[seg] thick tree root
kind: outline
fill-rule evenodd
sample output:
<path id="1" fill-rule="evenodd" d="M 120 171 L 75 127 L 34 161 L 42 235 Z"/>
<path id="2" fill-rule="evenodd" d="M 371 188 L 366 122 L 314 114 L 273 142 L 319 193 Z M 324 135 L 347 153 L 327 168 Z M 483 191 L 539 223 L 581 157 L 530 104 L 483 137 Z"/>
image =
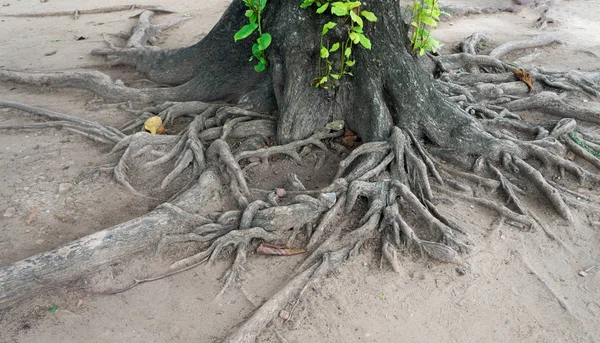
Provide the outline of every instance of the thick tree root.
<path id="1" fill-rule="evenodd" d="M 130 101 L 132 98 L 142 102 L 167 101 L 183 101 L 187 100 L 185 89 L 181 87 L 165 88 L 138 89 L 127 87 L 119 80 L 113 82 L 109 76 L 96 71 L 53 73 L 27 73 L 0 69 L 0 81 L 27 84 L 48 85 L 79 88 L 89 90 L 99 95 L 116 100 L 125 101 Z"/>

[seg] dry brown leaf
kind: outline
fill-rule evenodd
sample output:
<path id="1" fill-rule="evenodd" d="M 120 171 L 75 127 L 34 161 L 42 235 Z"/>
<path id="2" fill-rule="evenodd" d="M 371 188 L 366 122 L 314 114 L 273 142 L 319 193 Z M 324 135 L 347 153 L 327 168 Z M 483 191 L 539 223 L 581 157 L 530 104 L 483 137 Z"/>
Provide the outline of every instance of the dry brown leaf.
<path id="1" fill-rule="evenodd" d="M 537 94 L 534 87 L 533 80 L 529 73 L 523 69 L 520 69 L 518 70 L 513 71 L 514 75 L 521 81 L 525 83 L 533 94 Z"/>
<path id="2" fill-rule="evenodd" d="M 344 136 L 342 141 L 344 145 L 351 148 L 357 145 L 357 135 L 353 132 L 347 129 L 345 129 Z"/>
<path id="3" fill-rule="evenodd" d="M 152 134 L 165 134 L 167 133 L 162 123 L 162 119 L 158 116 L 152 116 L 145 121 L 144 125 L 144 129 Z"/>
<path id="4" fill-rule="evenodd" d="M 306 250 L 292 248 L 285 246 L 277 246 L 262 242 L 256 249 L 256 253 L 261 254 L 267 255 L 284 256 L 289 256 L 304 253 Z"/>

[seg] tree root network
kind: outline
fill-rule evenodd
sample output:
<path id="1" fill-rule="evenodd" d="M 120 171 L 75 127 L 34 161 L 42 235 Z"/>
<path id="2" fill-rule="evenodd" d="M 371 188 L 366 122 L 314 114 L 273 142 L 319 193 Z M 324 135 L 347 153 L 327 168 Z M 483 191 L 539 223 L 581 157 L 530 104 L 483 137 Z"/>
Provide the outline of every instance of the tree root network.
<path id="1" fill-rule="evenodd" d="M 37 74 L 0 70 L 0 81 L 85 88 L 111 99 L 165 102 L 136 112 L 138 116 L 120 130 L 87 120 L 9 101 L 0 101 L 0 107 L 8 107 L 46 120 L 27 124 L 0 125 L 0 130 L 19 130 L 63 128 L 109 146 L 117 160 L 113 168 L 116 180 L 135 193 L 142 195 L 129 182 L 129 171 L 140 156 L 152 157 L 140 167 L 149 169 L 164 165 L 171 169 L 160 184 L 163 189 L 187 171 L 192 182 L 175 197 L 181 203 L 195 191 L 193 182 L 217 174 L 234 201 L 234 208 L 201 216 L 171 203 L 164 203 L 160 209 L 176 222 L 190 224 L 193 228 L 188 233 L 163 235 L 157 245 L 157 254 L 183 242 L 195 242 L 200 248 L 196 254 L 174 262 L 170 268 L 175 271 L 206 261 L 213 262 L 229 247 L 233 247 L 234 259 L 225 279 L 223 291 L 243 277 L 248 255 L 260 241 L 278 243 L 290 241 L 288 229 L 306 230 L 307 257 L 289 282 L 267 301 L 225 341 L 230 342 L 251 342 L 282 307 L 302 296 L 309 285 L 321 279 L 344 261 L 356 255 L 365 241 L 376 232 L 380 237 L 382 258 L 395 273 L 402 270 L 398 252 L 405 249 L 417 251 L 421 256 L 466 266 L 463 256 L 470 248 L 467 230 L 449 218 L 436 205 L 441 196 L 467 201 L 492 210 L 499 216 L 498 226 L 507 220 L 529 231 L 540 225 L 521 200 L 527 194 L 522 185 L 536 189 L 568 224 L 574 221 L 567 196 L 598 204 L 598 200 L 568 189 L 557 181 L 568 175 L 580 183 L 600 184 L 600 136 L 579 126 L 575 120 L 600 124 L 600 110 L 576 105 L 567 98 L 572 94 L 594 98 L 600 96 L 599 73 L 562 72 L 536 68 L 526 70 L 533 80 L 537 95 L 531 95 L 528 86 L 516 78 L 513 71 L 521 69 L 500 59 L 518 49 L 543 46 L 555 42 L 554 37 L 546 35 L 529 40 L 503 44 L 484 55 L 477 54 L 477 45 L 486 38 L 476 34 L 464 40 L 457 55 L 431 56 L 436 88 L 465 112 L 477 118 L 485 133 L 507 144 L 500 156 L 480 155 L 470 160 L 468 170 L 451 161 L 465 161 L 464 156 L 456 156 L 450 147 L 431 146 L 420 132 L 396 125 L 391 128 L 388 140 L 361 143 L 345 155 L 330 185 L 316 191 L 307 191 L 299 180 L 291 176 L 292 191 L 284 198 L 272 190 L 257 194 L 246 181 L 245 168 L 283 158 L 289 158 L 299 164 L 303 164 L 302 149 L 308 146 L 326 151 L 345 134 L 342 128 L 317 130 L 308 138 L 276 146 L 266 145 L 276 134 L 276 116 L 237 106 L 196 101 L 181 101 L 177 88 L 133 89 L 98 72 L 44 73 Z M 158 30 L 166 28 L 150 24 L 152 11 L 139 15 L 139 22 L 125 46 L 119 49 L 107 39 L 108 49 L 96 50 L 94 54 L 110 57 L 113 66 L 141 49 L 148 49 Z M 160 116 L 167 125 L 187 117 L 189 122 L 183 130 L 171 135 L 159 136 L 139 131 L 149 116 Z M 561 119 L 550 123 L 532 123 L 522 119 L 519 112 L 528 110 L 540 110 Z M 343 230 L 336 223 L 353 212 L 362 214 L 357 227 Z M 479 187 L 496 192 L 504 203 L 479 196 Z M 233 149 L 234 144 L 258 140 L 252 149 Z M 552 173 L 559 173 L 561 178 L 547 179 Z M 577 163 L 567 157 L 567 153 L 578 157 Z M 357 204 L 366 204 L 366 210 L 357 209 Z"/>

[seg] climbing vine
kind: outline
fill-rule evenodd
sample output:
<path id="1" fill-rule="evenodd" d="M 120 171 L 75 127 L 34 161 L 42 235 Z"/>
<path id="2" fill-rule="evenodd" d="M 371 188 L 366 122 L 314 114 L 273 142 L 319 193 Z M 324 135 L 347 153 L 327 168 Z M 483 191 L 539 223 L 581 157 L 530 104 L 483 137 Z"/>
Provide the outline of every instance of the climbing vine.
<path id="1" fill-rule="evenodd" d="M 253 67 L 257 72 L 261 72 L 265 70 L 268 65 L 268 63 L 265 52 L 270 45 L 272 40 L 270 33 L 263 32 L 261 22 L 261 14 L 266 6 L 267 0 L 242 0 L 249 9 L 245 12 L 245 16 L 249 19 L 249 24 L 245 25 L 238 31 L 234 34 L 234 41 L 236 42 L 249 36 L 254 32 L 258 30 L 259 36 L 252 47 L 252 56 L 250 57 L 250 61 L 257 59 L 257 64 Z"/>
<path id="2" fill-rule="evenodd" d="M 330 42 L 326 36 L 329 31 L 338 25 L 336 22 L 330 21 L 323 25 L 320 38 L 320 47 L 318 65 L 318 77 L 313 80 L 313 86 L 324 88 L 335 87 L 338 81 L 345 75 L 353 76 L 349 69 L 356 64 L 352 57 L 352 50 L 354 45 L 360 45 L 367 49 L 371 49 L 371 42 L 364 34 L 364 19 L 371 22 L 376 22 L 377 18 L 374 13 L 360 9 L 362 2 L 345 0 L 341 1 L 321 0 L 302 0 L 301 8 L 316 6 L 316 14 L 323 14 L 329 9 L 332 15 L 341 18 L 344 23 L 348 23 L 345 38 L 338 42 Z M 263 71 L 269 66 L 265 51 L 271 45 L 272 39 L 271 34 L 262 31 L 261 15 L 267 5 L 267 0 L 242 0 L 248 9 L 244 14 L 250 21 L 234 34 L 234 42 L 248 37 L 257 30 L 259 35 L 252 47 L 252 54 L 250 61 L 257 59 L 257 64 L 253 67 L 258 73 Z M 334 54 L 340 56 L 334 60 Z"/>
<path id="3" fill-rule="evenodd" d="M 334 16 L 341 17 L 344 23 L 348 23 L 346 30 L 346 38 L 337 42 L 330 42 L 326 37 L 327 33 L 339 24 L 330 21 L 323 25 L 320 38 L 320 47 L 318 65 L 318 76 L 312 82 L 314 87 L 326 89 L 331 87 L 335 87 L 338 81 L 345 75 L 353 76 L 349 69 L 356 63 L 352 58 L 352 47 L 359 44 L 367 49 L 371 49 L 371 43 L 364 33 L 364 19 L 371 22 L 376 22 L 377 18 L 374 13 L 364 10 L 360 10 L 361 5 L 361 1 L 337 1 L 333 2 L 329 0 L 304 0 L 300 7 L 303 8 L 308 8 L 315 5 L 317 14 L 323 14 L 329 9 Z M 336 60 L 331 59 L 335 53 L 339 56 Z"/>
<path id="4" fill-rule="evenodd" d="M 414 0 L 411 13 L 410 34 L 412 51 L 422 56 L 427 51 L 436 52 L 440 46 L 439 42 L 432 37 L 431 32 L 433 29 L 437 28 L 440 14 L 448 14 L 439 10 L 438 0 Z"/>

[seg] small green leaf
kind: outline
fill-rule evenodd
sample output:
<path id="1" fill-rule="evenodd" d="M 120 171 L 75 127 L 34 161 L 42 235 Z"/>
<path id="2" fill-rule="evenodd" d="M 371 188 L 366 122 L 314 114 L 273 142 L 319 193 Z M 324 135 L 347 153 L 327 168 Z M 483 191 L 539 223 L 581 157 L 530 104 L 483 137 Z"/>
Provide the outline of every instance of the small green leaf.
<path id="1" fill-rule="evenodd" d="M 261 11 L 264 10 L 265 6 L 266 8 L 267 0 L 258 0 L 260 4 L 260 9 Z"/>
<path id="2" fill-rule="evenodd" d="M 349 60 L 345 62 L 346 65 L 350 67 L 354 66 L 355 65 L 355 61 L 351 60 Z"/>
<path id="3" fill-rule="evenodd" d="M 331 77 L 337 80 L 339 80 L 340 76 L 339 74 L 330 74 Z"/>
<path id="4" fill-rule="evenodd" d="M 345 4 L 342 2 L 334 2 L 336 3 L 332 3 L 331 10 L 332 13 L 338 16 L 347 16 L 349 11 L 346 8 Z"/>
<path id="5" fill-rule="evenodd" d="M 360 27 L 362 28 L 363 27 L 363 23 L 362 18 L 353 12 L 355 11 L 350 11 L 349 13 L 352 20 L 354 22 Z"/>
<path id="6" fill-rule="evenodd" d="M 351 53 L 352 52 L 351 47 L 347 47 L 344 52 L 345 57 L 348 58 L 350 57 Z"/>
<path id="7" fill-rule="evenodd" d="M 329 52 L 327 48 L 322 46 L 320 52 L 320 57 L 323 58 L 328 58 L 329 56 Z"/>
<path id="8" fill-rule="evenodd" d="M 329 52 L 334 52 L 338 50 L 340 46 L 341 45 L 337 42 L 332 45 L 332 46 L 329 50 Z"/>
<path id="9" fill-rule="evenodd" d="M 257 57 L 258 58 L 262 57 L 263 54 L 258 43 L 254 43 L 252 47 L 252 52 L 253 56 Z"/>
<path id="10" fill-rule="evenodd" d="M 300 6 L 300 8 L 306 8 L 311 6 L 314 2 L 314 0 L 304 0 L 304 1 Z"/>
<path id="11" fill-rule="evenodd" d="M 325 4 L 319 7 L 316 11 L 317 14 L 321 14 L 326 11 L 326 10 L 329 6 L 329 4 L 327 1 Z"/>
<path id="12" fill-rule="evenodd" d="M 346 7 L 349 11 L 360 6 L 361 4 L 361 2 L 360 1 L 356 1 L 354 2 L 348 2 L 346 3 Z"/>
<path id="13" fill-rule="evenodd" d="M 241 39 L 243 39 L 247 37 L 251 34 L 258 28 L 258 24 L 248 24 L 244 26 L 234 35 L 234 41 L 236 42 Z"/>
<path id="14" fill-rule="evenodd" d="M 56 304 L 54 307 L 53 305 L 53 307 L 49 309 L 49 312 L 53 313 L 57 311 L 58 307 Z"/>
<path id="15" fill-rule="evenodd" d="M 268 33 L 263 33 L 257 40 L 260 50 L 266 50 L 270 45 L 272 41 L 272 38 L 270 34 Z"/>
<path id="16" fill-rule="evenodd" d="M 359 34 L 359 40 L 361 45 L 367 49 L 371 50 L 371 44 L 370 40 L 363 35 L 364 34 Z"/>
<path id="17" fill-rule="evenodd" d="M 361 11 L 361 16 L 362 16 L 367 20 L 371 22 L 376 22 L 377 20 L 377 18 L 374 13 L 373 13 L 369 11 Z"/>
<path id="18" fill-rule="evenodd" d="M 363 33 L 363 28 L 359 26 L 355 26 L 351 29 L 355 32 L 359 33 Z"/>
<path id="19" fill-rule="evenodd" d="M 249 18 L 255 13 L 253 10 L 249 9 L 247 11 L 246 9 L 245 16 Z"/>
<path id="20" fill-rule="evenodd" d="M 359 35 L 359 34 L 355 32 L 351 32 L 349 35 L 349 37 L 352 41 L 354 44 L 358 44 L 360 40 Z"/>
<path id="21" fill-rule="evenodd" d="M 324 24 L 322 31 L 322 35 L 324 35 L 331 29 L 336 26 L 336 23 L 332 22 L 327 22 L 329 23 Z"/>
<path id="22" fill-rule="evenodd" d="M 324 76 L 319 82 L 319 84 L 323 84 L 327 82 L 328 82 L 329 79 L 328 76 Z"/>
<path id="23" fill-rule="evenodd" d="M 266 69 L 266 65 L 264 63 L 260 62 L 258 62 L 254 67 L 255 71 L 258 72 L 262 72 Z"/>
<path id="24" fill-rule="evenodd" d="M 425 49 L 424 48 L 420 48 L 419 53 L 420 56 L 423 56 L 425 52 Z"/>

